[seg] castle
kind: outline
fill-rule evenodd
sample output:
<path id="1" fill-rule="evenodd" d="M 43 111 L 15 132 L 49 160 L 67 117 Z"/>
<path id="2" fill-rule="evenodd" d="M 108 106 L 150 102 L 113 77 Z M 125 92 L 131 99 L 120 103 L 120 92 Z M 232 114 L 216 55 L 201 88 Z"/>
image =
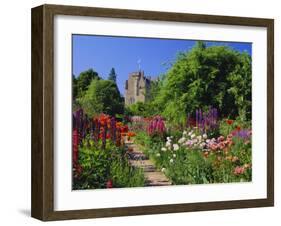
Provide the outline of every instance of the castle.
<path id="1" fill-rule="evenodd" d="M 138 72 L 133 72 L 129 74 L 129 77 L 125 84 L 125 105 L 129 105 L 133 104 L 137 102 L 146 102 L 149 97 L 150 88 L 151 82 L 151 77 L 149 76 L 144 76 L 144 71 L 136 71 Z"/>

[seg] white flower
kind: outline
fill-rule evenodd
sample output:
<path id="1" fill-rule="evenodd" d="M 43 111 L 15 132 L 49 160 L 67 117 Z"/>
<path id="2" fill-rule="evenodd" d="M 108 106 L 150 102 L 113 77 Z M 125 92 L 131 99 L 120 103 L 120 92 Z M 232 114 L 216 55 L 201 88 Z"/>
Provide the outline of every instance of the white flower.
<path id="1" fill-rule="evenodd" d="M 167 169 L 164 168 L 162 168 L 161 171 L 163 172 Z"/>
<path id="2" fill-rule="evenodd" d="M 159 157 L 160 157 L 160 153 L 157 153 L 156 156 Z"/>
<path id="3" fill-rule="evenodd" d="M 192 142 L 194 144 L 198 142 L 198 140 L 197 139 L 193 139 Z"/>
<path id="4" fill-rule="evenodd" d="M 192 140 L 195 136 L 195 134 L 191 134 L 190 138 L 191 137 Z"/>
<path id="5" fill-rule="evenodd" d="M 205 142 L 201 142 L 203 143 L 200 143 L 200 147 L 202 147 L 202 148 L 206 145 Z"/>
<path id="6" fill-rule="evenodd" d="M 165 138 L 168 140 L 166 141 L 171 141 L 171 138 L 169 137 Z"/>
<path id="7" fill-rule="evenodd" d="M 187 131 L 183 131 L 183 135 L 186 135 L 187 133 Z"/>
<path id="8" fill-rule="evenodd" d="M 185 138 L 183 137 L 179 139 L 178 142 L 179 144 L 180 142 L 180 144 L 185 142 Z"/>
<path id="9" fill-rule="evenodd" d="M 176 154 L 173 154 L 173 157 L 176 158 Z"/>
<path id="10" fill-rule="evenodd" d="M 202 136 L 200 135 L 198 137 L 197 135 L 197 139 L 199 140 L 199 143 L 202 139 Z"/>
<path id="11" fill-rule="evenodd" d="M 172 159 L 170 159 L 170 163 L 173 163 L 175 161 Z"/>
<path id="12" fill-rule="evenodd" d="M 203 138 L 206 139 L 207 138 L 207 134 L 203 134 Z"/>
<path id="13" fill-rule="evenodd" d="M 166 147 L 167 147 L 171 146 L 171 142 L 169 141 L 166 142 Z"/>
<path id="14" fill-rule="evenodd" d="M 179 145 L 177 144 L 173 144 L 173 148 L 175 151 L 179 150 Z"/>
<path id="15" fill-rule="evenodd" d="M 206 143 L 208 143 L 212 140 L 208 139 L 207 138 Z"/>
<path id="16" fill-rule="evenodd" d="M 188 134 L 188 136 L 191 136 L 193 133 L 191 130 Z"/>
<path id="17" fill-rule="evenodd" d="M 161 151 L 167 151 L 167 148 L 163 147 L 162 146 Z"/>

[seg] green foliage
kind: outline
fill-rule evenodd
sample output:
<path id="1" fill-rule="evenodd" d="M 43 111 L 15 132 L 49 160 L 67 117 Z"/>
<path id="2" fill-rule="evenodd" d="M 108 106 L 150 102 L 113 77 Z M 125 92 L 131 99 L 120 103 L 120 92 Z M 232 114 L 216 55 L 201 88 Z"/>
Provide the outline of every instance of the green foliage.
<path id="1" fill-rule="evenodd" d="M 149 111 L 148 106 L 148 104 L 143 102 L 137 102 L 135 103 L 130 105 L 126 107 L 127 111 L 130 115 L 139 116 L 145 116 L 143 117 L 149 116 L 148 111 Z"/>
<path id="2" fill-rule="evenodd" d="M 74 178 L 73 185 L 73 189 L 89 189 L 106 188 L 106 184 L 110 179 L 113 183 L 113 187 L 129 187 L 144 186 L 145 179 L 144 178 L 143 171 L 139 169 L 136 169 L 129 165 L 128 160 L 125 154 L 125 149 L 121 147 L 117 147 L 108 141 L 106 144 L 106 148 L 102 150 L 101 145 L 96 145 L 88 138 L 84 139 L 83 144 L 79 148 L 79 164 L 81 165 L 82 169 L 81 175 L 77 178 Z"/>
<path id="3" fill-rule="evenodd" d="M 241 117 L 237 117 L 234 121 L 233 119 L 233 124 L 229 125 L 226 122 L 226 120 L 221 120 L 219 123 L 219 128 L 218 126 L 219 134 L 226 136 L 239 127 L 240 129 L 247 128 L 251 128 L 251 121 L 244 121 Z"/>
<path id="4" fill-rule="evenodd" d="M 157 107 L 159 112 L 162 112 L 165 118 L 176 123 L 184 123 L 186 118 L 187 113 L 191 113 L 200 108 L 204 109 L 210 106 L 216 107 L 219 111 L 222 117 L 236 117 L 239 115 L 245 119 L 251 119 L 251 57 L 245 53 L 240 53 L 225 46 L 218 46 L 206 47 L 203 42 L 198 42 L 196 46 L 189 52 L 179 54 L 176 60 L 161 82 L 158 88 L 158 92 L 153 101 L 153 106 Z"/>
<path id="5" fill-rule="evenodd" d="M 91 83 L 93 79 L 99 80 L 101 78 L 97 75 L 99 74 L 92 69 L 90 69 L 80 73 L 78 77 L 77 76 L 76 80 L 74 76 L 73 83 L 73 96 L 75 100 L 78 97 L 82 97 L 90 84 Z"/>
<path id="6" fill-rule="evenodd" d="M 212 161 L 203 157 L 201 152 L 197 150 L 184 150 L 186 151 L 177 152 L 177 156 L 173 159 L 173 163 L 168 163 L 167 166 L 167 173 L 166 171 L 167 176 L 171 178 L 174 184 L 204 184 L 213 183 L 213 178 L 212 174 L 213 172 L 212 165 Z"/>
<path id="7" fill-rule="evenodd" d="M 108 79 L 109 80 L 110 80 L 116 83 L 117 75 L 114 68 L 112 68 L 109 74 Z"/>
<path id="8" fill-rule="evenodd" d="M 89 86 L 88 89 L 83 97 L 79 98 L 79 102 L 80 104 L 87 114 L 91 116 L 95 114 L 103 113 L 111 115 L 122 114 L 123 112 L 124 101 L 120 94 L 120 93 L 116 84 L 112 81 L 108 80 L 94 79 Z"/>
<path id="9" fill-rule="evenodd" d="M 145 179 L 144 175 L 143 170 L 138 168 L 134 168 L 129 165 L 128 161 L 113 161 L 110 167 L 110 173 L 113 183 L 115 187 L 143 187 L 145 183 Z"/>

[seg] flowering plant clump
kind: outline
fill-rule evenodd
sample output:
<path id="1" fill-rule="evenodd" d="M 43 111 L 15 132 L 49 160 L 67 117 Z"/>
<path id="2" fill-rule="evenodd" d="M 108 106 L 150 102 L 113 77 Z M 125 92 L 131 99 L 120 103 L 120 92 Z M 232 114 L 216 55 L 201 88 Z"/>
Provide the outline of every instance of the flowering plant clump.
<path id="1" fill-rule="evenodd" d="M 222 120 L 227 127 L 224 131 L 230 131 L 225 135 L 211 135 L 206 132 L 199 130 L 196 126 L 186 129 L 181 133 L 176 133 L 171 136 L 167 136 L 164 143 L 160 139 L 157 145 L 150 135 L 147 144 L 150 155 L 152 156 L 158 168 L 164 173 L 176 184 L 201 183 L 213 183 L 243 181 L 251 181 L 251 129 L 242 129 L 233 119 L 229 122 L 226 120 Z"/>
<path id="2" fill-rule="evenodd" d="M 129 165 L 125 145 L 125 141 L 136 135 L 134 132 L 130 131 L 127 125 L 117 121 L 115 117 L 105 114 L 96 115 L 92 118 L 89 118 L 82 109 L 79 109 L 73 113 L 73 141 L 72 146 L 73 156 L 72 160 L 73 166 L 73 189 L 107 188 L 130 186 L 143 186 L 144 182 L 144 178 L 142 170 L 136 169 Z"/>
<path id="3" fill-rule="evenodd" d="M 195 113 L 195 121 L 188 115 L 188 124 L 187 126 L 189 127 L 193 125 L 193 127 L 195 122 L 195 128 L 196 126 L 202 133 L 206 133 L 208 130 L 212 130 L 217 128 L 218 126 L 218 112 L 216 108 L 210 107 L 209 107 L 208 111 L 204 111 L 201 109 L 197 109 Z"/>
<path id="4" fill-rule="evenodd" d="M 232 139 L 232 135 L 231 134 L 226 137 L 222 136 L 219 136 L 216 140 L 215 138 L 209 139 L 206 140 L 207 146 L 208 149 L 212 151 L 223 151 L 227 152 L 233 143 Z"/>
<path id="5" fill-rule="evenodd" d="M 155 135 L 164 136 L 164 135 L 166 131 L 165 123 L 164 119 L 160 116 L 159 115 L 154 117 L 153 118 L 153 119 L 149 122 L 147 130 L 147 132 L 150 136 Z"/>
<path id="6" fill-rule="evenodd" d="M 243 138 L 241 139 L 247 140 L 251 138 L 252 132 L 250 129 L 246 129 L 240 130 L 242 129 L 237 129 L 235 130 L 231 133 L 231 134 L 236 137 Z"/>
<path id="7" fill-rule="evenodd" d="M 202 134 L 196 135 L 196 133 L 194 130 L 190 130 L 188 133 L 185 129 L 185 131 L 183 131 L 182 136 L 179 138 L 175 144 L 172 144 L 172 138 L 174 137 L 167 137 L 166 146 L 169 150 L 171 150 L 173 146 L 173 148 L 178 150 L 181 147 L 191 149 L 198 149 L 202 150 L 206 147 L 207 143 L 207 134 L 200 135 Z"/>
<path id="8" fill-rule="evenodd" d="M 119 146 L 122 144 L 123 138 L 128 135 L 129 130 L 127 125 L 125 125 L 121 122 L 117 122 L 115 118 L 105 114 L 94 117 L 91 121 L 84 113 L 82 109 L 78 109 L 73 115 L 73 133 L 79 135 L 76 135 L 78 140 L 77 142 L 81 145 L 81 140 L 85 138 L 88 135 L 90 135 L 91 140 L 98 145 L 101 140 L 102 148 L 105 148 L 107 139 Z M 134 133 L 130 132 L 128 136 L 134 136 Z"/>

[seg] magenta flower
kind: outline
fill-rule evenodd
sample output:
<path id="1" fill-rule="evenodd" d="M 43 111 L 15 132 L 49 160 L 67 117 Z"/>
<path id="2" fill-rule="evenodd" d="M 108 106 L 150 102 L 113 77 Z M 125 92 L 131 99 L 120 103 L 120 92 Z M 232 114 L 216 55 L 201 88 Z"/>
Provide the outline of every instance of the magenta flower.
<path id="1" fill-rule="evenodd" d="M 147 130 L 148 134 L 151 135 L 155 134 L 162 135 L 166 132 L 165 122 L 163 118 L 160 116 L 155 116 L 149 123 Z"/>

